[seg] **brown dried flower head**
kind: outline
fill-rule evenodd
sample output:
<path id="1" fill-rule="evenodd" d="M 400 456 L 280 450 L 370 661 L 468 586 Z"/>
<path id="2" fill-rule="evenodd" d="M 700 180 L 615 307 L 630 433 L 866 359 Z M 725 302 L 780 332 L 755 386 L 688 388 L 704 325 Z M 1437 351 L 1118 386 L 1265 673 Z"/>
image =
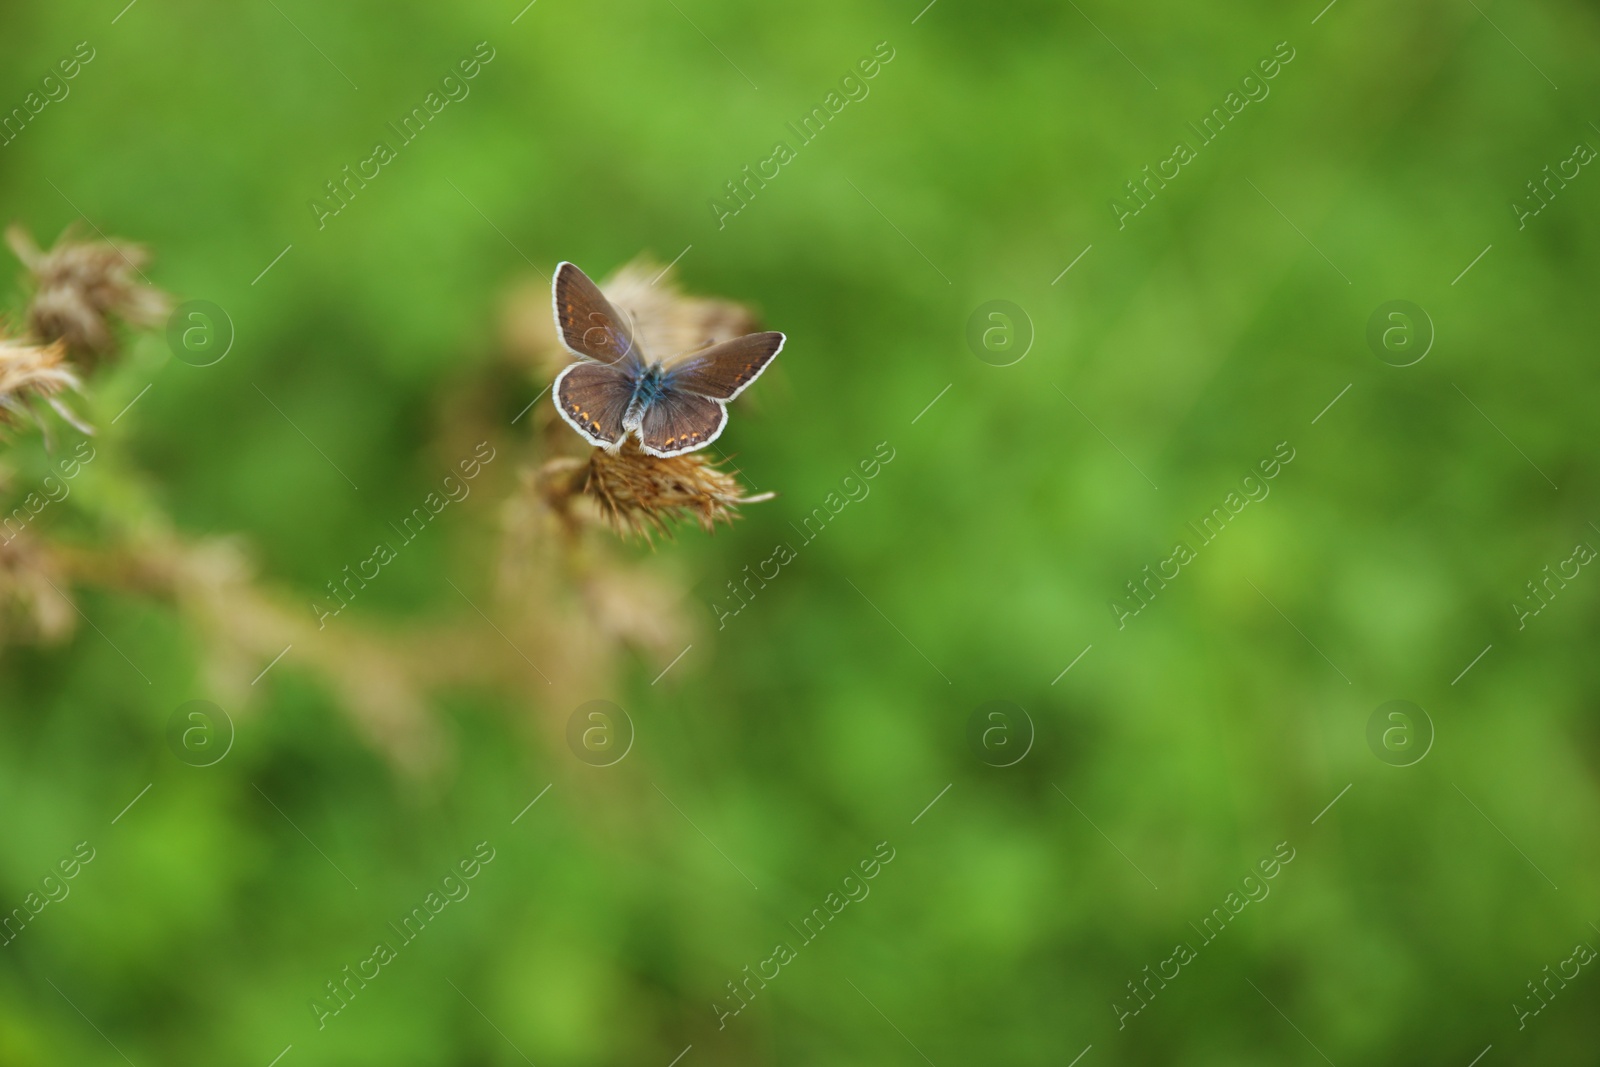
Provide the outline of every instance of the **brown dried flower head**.
<path id="1" fill-rule="evenodd" d="M 541 473 L 544 498 L 565 520 L 573 521 L 573 496 L 585 497 L 604 521 L 620 534 L 635 534 L 650 540 L 653 532 L 670 536 L 674 523 L 693 519 L 709 533 L 718 521 L 731 524 L 741 505 L 770 500 L 774 493 L 747 495 L 736 478 L 707 460 L 701 451 L 662 458 L 646 454 L 630 437 L 618 452 L 592 448 L 587 460 L 559 459 L 546 464 Z"/>
<path id="2" fill-rule="evenodd" d="M 65 389 L 79 390 L 80 382 L 65 361 L 66 349 L 61 340 L 47 345 L 35 345 L 0 339 L 0 427 L 14 425 L 33 416 L 27 402 L 35 398 L 44 400 L 66 420 L 85 433 L 93 433 L 61 401 L 57 395 Z"/>
<path id="3" fill-rule="evenodd" d="M 142 271 L 150 256 L 143 246 L 127 242 L 74 240 L 70 228 L 49 252 L 42 252 L 25 229 L 15 224 L 6 230 L 7 243 L 33 276 L 35 289 L 28 313 L 29 329 L 42 341 L 64 341 L 72 352 L 97 360 L 115 353 L 117 342 L 110 320 L 114 317 L 138 328 L 158 325 L 169 312 L 170 299 L 149 283 Z"/>

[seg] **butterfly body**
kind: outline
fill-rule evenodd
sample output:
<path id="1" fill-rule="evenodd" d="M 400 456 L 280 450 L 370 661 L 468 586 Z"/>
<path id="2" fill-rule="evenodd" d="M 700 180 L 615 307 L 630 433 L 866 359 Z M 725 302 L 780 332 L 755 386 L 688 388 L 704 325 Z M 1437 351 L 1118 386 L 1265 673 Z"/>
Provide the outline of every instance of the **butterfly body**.
<path id="1" fill-rule="evenodd" d="M 633 404 L 642 416 L 642 410 L 670 393 L 672 383 L 669 374 L 662 363 L 658 362 L 651 365 L 635 382 Z"/>
<path id="2" fill-rule="evenodd" d="M 647 362 L 627 322 L 586 275 L 570 262 L 558 265 L 553 281 L 553 308 L 562 344 L 579 359 L 559 374 L 552 390 L 557 411 L 565 421 L 591 444 L 616 452 L 630 434 L 636 435 L 644 452 L 663 458 L 706 447 L 719 436 L 727 422 L 726 404 L 755 380 L 782 348 L 785 338 L 781 333 L 754 333 L 703 349 L 672 363 Z"/>

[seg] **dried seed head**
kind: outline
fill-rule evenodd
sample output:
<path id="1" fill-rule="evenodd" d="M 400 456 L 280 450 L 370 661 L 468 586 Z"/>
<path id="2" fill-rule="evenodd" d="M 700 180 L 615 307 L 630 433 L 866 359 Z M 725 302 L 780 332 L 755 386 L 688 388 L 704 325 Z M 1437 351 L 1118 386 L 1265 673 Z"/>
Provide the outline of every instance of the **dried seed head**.
<path id="1" fill-rule="evenodd" d="M 698 452 L 663 458 L 647 455 L 629 438 L 618 453 L 594 448 L 585 462 L 566 459 L 552 460 L 541 472 L 543 495 L 554 511 L 571 521 L 575 496 L 588 501 L 619 534 L 637 534 L 649 541 L 653 533 L 670 535 L 675 522 L 693 518 L 709 533 L 718 521 L 731 524 L 740 506 L 772 499 L 774 493 L 748 495 L 733 475 L 720 469 Z"/>
<path id="2" fill-rule="evenodd" d="M 158 325 L 169 312 L 170 299 L 146 280 L 141 270 L 150 258 L 144 246 L 126 242 L 73 240 L 69 229 L 49 252 L 42 252 L 25 229 L 13 224 L 6 232 L 7 243 L 33 276 L 35 289 L 28 313 L 29 329 L 42 341 L 64 341 L 73 353 L 93 360 L 114 354 L 117 344 L 110 320 L 114 317 L 141 328 Z"/>
<path id="3" fill-rule="evenodd" d="M 31 345 L 0 339 L 0 427 L 14 425 L 33 416 L 28 401 L 41 398 L 77 428 L 87 433 L 92 432 L 56 396 L 64 389 L 78 389 L 81 383 L 65 361 L 66 349 L 61 340 L 47 345 Z"/>

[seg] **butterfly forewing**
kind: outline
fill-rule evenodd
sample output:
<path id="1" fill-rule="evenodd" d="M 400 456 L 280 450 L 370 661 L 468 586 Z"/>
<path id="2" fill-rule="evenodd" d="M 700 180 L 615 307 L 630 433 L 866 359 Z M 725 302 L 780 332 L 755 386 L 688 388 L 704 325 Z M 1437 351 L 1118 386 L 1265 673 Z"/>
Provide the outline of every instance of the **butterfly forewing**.
<path id="1" fill-rule="evenodd" d="M 568 367 L 557 378 L 553 392 L 556 406 L 563 419 L 592 444 L 601 447 L 615 448 L 625 435 L 624 420 L 634 396 L 636 379 L 616 366 L 579 362 Z"/>
<path id="2" fill-rule="evenodd" d="M 603 363 L 617 365 L 642 365 L 642 359 L 627 321 L 583 272 L 569 261 L 557 266 L 552 286 L 554 313 L 563 344 L 576 355 Z"/>
<path id="3" fill-rule="evenodd" d="M 785 336 L 777 332 L 763 332 L 746 335 L 711 347 L 695 354 L 672 368 L 668 374 L 671 388 L 722 401 L 732 400 L 761 374 L 783 347 Z"/>
<path id="4" fill-rule="evenodd" d="M 708 444 L 720 434 L 727 420 L 727 412 L 723 403 L 688 393 L 672 391 L 655 398 L 641 413 L 637 430 L 644 450 L 651 454 L 665 457 L 695 450 Z"/>

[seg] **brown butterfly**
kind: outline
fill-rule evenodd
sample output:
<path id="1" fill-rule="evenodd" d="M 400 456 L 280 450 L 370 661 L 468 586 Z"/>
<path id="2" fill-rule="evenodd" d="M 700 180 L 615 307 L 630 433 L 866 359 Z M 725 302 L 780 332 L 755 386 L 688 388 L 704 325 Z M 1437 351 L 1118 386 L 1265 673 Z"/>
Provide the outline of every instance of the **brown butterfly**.
<path id="1" fill-rule="evenodd" d="M 659 361 L 648 363 L 625 319 L 585 274 L 571 262 L 561 262 L 553 277 L 553 309 L 562 344 L 579 359 L 558 375 L 551 393 L 560 416 L 592 445 L 616 452 L 630 433 L 636 435 L 644 452 L 662 458 L 697 450 L 718 439 L 728 420 L 726 406 L 762 373 L 783 347 L 785 336 L 777 332 L 753 333 L 706 348 L 668 366 Z"/>

